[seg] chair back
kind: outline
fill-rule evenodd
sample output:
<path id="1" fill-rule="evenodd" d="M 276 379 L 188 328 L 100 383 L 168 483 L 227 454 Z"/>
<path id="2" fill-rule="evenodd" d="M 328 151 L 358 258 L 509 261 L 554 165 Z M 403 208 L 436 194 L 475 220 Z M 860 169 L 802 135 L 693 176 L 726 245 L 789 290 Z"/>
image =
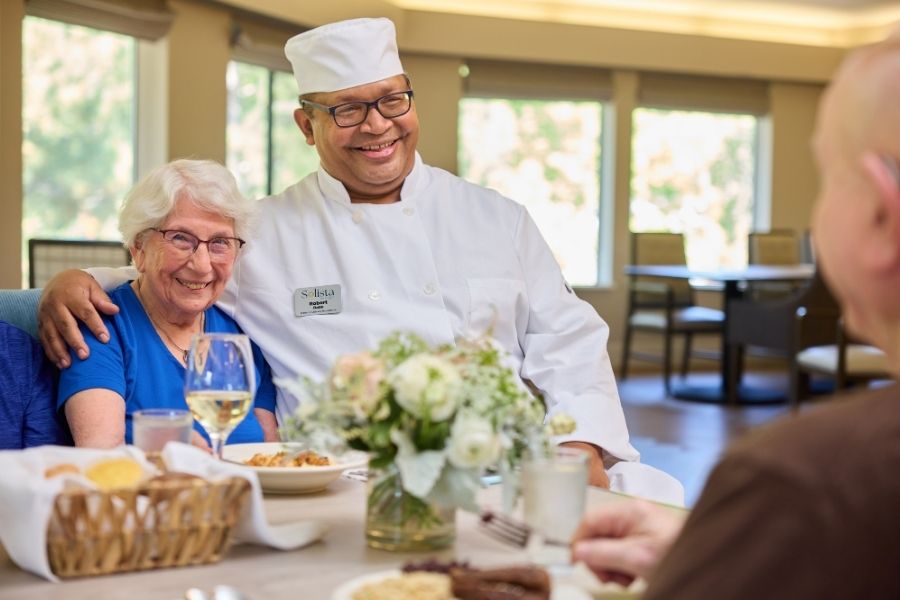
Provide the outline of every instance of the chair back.
<path id="1" fill-rule="evenodd" d="M 840 308 L 818 271 L 806 284 L 789 296 L 773 299 L 758 299 L 751 297 L 731 301 L 729 308 L 731 313 L 726 334 L 729 343 L 766 348 L 788 356 L 806 347 L 822 344 L 835 343 L 838 321 L 840 317 Z"/>
<path id="2" fill-rule="evenodd" d="M 41 293 L 41 289 L 0 289 L 0 320 L 5 321 L 27 332 L 34 338 L 38 337 L 37 307 Z"/>
<path id="3" fill-rule="evenodd" d="M 28 239 L 29 270 L 29 288 L 42 288 L 55 274 L 66 269 L 92 267 L 115 267 L 130 265 L 130 254 L 120 241 L 89 240 L 36 239 Z"/>
<path id="4" fill-rule="evenodd" d="M 801 240 L 801 262 L 805 264 L 815 264 L 815 251 L 811 229 L 808 228 L 804 230 Z"/>
<path id="5" fill-rule="evenodd" d="M 753 232 L 748 235 L 748 264 L 771 265 L 795 265 L 801 263 L 800 241 L 794 230 L 781 229 L 768 232 Z"/>
<path id="6" fill-rule="evenodd" d="M 818 269 L 807 287 L 800 292 L 795 317 L 796 321 L 794 347 L 795 352 L 813 346 L 836 343 L 838 339 L 841 319 L 841 310 L 839 305 L 822 277 L 821 273 Z"/>
<path id="7" fill-rule="evenodd" d="M 632 232 L 631 237 L 631 259 L 633 265 L 687 265 L 683 233 L 657 232 Z M 668 279 L 642 276 L 636 279 L 643 281 L 653 281 L 666 283 L 672 289 L 674 306 L 688 306 L 693 304 L 693 292 L 688 281 L 679 279 Z M 635 300 L 637 304 L 643 305 L 658 301 L 658 297 L 654 298 L 644 298 L 639 293 Z"/>

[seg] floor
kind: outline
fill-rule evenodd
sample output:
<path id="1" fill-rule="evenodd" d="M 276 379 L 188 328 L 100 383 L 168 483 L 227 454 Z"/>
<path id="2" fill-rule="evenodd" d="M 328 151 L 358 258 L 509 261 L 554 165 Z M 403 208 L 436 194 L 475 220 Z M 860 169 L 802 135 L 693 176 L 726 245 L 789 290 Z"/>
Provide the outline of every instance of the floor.
<path id="1" fill-rule="evenodd" d="M 789 413 L 787 405 L 745 406 L 731 408 L 718 405 L 690 402 L 669 398 L 665 394 L 661 378 L 658 374 L 632 376 L 619 383 L 619 389 L 633 445 L 641 452 L 641 461 L 670 473 L 681 481 L 685 488 L 687 505 L 692 506 L 696 501 L 709 472 L 728 443 L 747 430 Z M 776 389 L 787 389 L 787 376 L 779 373 L 746 373 L 744 382 L 754 386 Z M 717 373 L 689 374 L 688 382 L 713 385 L 718 381 Z"/>

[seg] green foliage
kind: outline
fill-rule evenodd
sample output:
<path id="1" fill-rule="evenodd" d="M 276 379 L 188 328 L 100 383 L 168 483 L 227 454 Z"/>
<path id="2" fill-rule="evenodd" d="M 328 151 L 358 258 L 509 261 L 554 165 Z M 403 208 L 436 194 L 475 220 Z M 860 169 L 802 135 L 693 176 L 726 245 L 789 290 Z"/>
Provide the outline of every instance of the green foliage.
<path id="1" fill-rule="evenodd" d="M 249 197 L 259 198 L 272 193 L 279 193 L 318 168 L 319 159 L 315 147 L 309 146 L 294 121 L 293 114 L 298 105 L 296 83 L 291 74 L 269 70 L 264 67 L 234 61 L 229 64 L 228 87 L 227 165 L 234 172 L 243 193 Z"/>
<path id="2" fill-rule="evenodd" d="M 115 238 L 118 206 L 134 179 L 134 149 L 136 41 L 129 37 L 27 16 L 23 30 L 23 126 L 24 237 L 58 237 Z"/>
<path id="3" fill-rule="evenodd" d="M 631 200 L 630 227 L 632 231 L 681 231 L 685 233 L 688 264 L 696 268 L 738 267 L 746 263 L 746 236 L 751 226 L 754 185 L 756 118 L 749 115 L 727 114 L 641 108 L 635 111 L 633 118 Z"/>
<path id="4" fill-rule="evenodd" d="M 597 277 L 597 244 L 600 192 L 600 129 L 602 121 L 602 105 L 598 102 L 466 98 L 460 104 L 459 146 L 458 161 L 460 173 L 466 179 L 493 189 L 525 205 L 535 218 L 569 281 L 579 285 L 594 285 Z"/>

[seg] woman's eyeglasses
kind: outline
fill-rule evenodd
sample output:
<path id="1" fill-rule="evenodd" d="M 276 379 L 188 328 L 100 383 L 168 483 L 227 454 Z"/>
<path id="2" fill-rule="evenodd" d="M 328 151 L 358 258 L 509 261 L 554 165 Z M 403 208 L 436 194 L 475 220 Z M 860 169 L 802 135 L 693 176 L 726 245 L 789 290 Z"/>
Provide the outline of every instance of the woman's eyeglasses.
<path id="1" fill-rule="evenodd" d="M 203 240 L 192 234 L 184 231 L 154 228 L 149 228 L 163 235 L 163 239 L 185 255 L 195 254 L 200 244 L 206 244 L 210 260 L 214 262 L 226 262 L 231 260 L 236 256 L 239 249 L 245 244 L 244 240 L 234 237 L 215 237 L 208 240 Z"/>

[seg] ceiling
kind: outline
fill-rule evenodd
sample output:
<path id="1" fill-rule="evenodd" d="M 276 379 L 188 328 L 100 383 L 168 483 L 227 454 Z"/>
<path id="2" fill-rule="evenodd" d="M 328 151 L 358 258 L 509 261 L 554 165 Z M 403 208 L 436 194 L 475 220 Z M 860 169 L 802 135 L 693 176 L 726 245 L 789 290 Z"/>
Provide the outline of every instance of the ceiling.
<path id="1" fill-rule="evenodd" d="M 838 47 L 850 47 L 882 39 L 900 23 L 900 0 L 385 0 L 401 9 L 566 23 L 654 31 Z"/>

